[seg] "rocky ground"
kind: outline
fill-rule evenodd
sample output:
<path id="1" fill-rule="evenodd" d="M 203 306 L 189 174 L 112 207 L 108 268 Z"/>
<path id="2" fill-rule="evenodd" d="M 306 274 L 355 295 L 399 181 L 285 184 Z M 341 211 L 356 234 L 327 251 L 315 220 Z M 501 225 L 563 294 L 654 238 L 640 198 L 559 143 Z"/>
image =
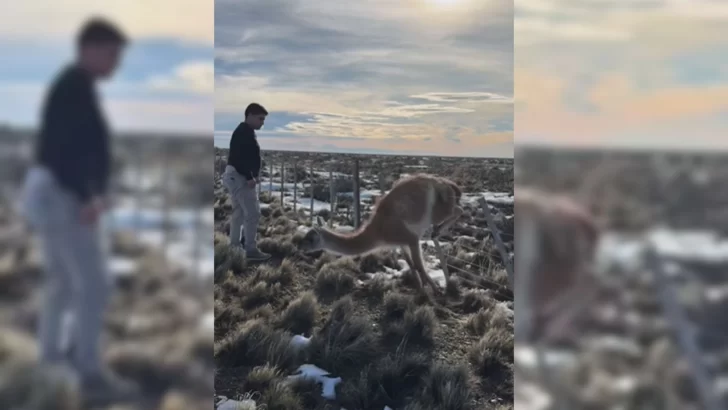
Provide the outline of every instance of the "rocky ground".
<path id="1" fill-rule="evenodd" d="M 580 337 L 548 348 L 547 360 L 557 370 L 548 372 L 549 382 L 558 381 L 563 406 L 573 409 L 703 409 L 675 338 L 675 334 L 661 307 L 654 269 L 643 263 L 639 251 L 645 242 L 638 236 L 647 234 L 659 244 L 658 249 L 665 258 L 669 282 L 676 291 L 675 299 L 685 310 L 691 323 L 696 326 L 699 344 L 716 391 L 726 403 L 728 372 L 728 334 L 724 314 L 728 301 L 728 284 L 723 273 L 728 269 L 728 255 L 724 241 L 728 219 L 728 177 L 728 162 L 718 156 L 674 154 L 625 154 L 601 152 L 565 152 L 533 149 L 517 152 L 517 183 L 570 194 L 592 209 L 606 229 L 599 266 L 604 290 L 602 297 L 592 305 L 579 325 Z M 536 388 L 545 386 L 544 381 L 534 370 L 534 358 L 527 346 L 517 346 L 516 352 L 518 408 L 531 409 L 561 408 L 548 404 L 548 395 Z"/>
<path id="2" fill-rule="evenodd" d="M 215 361 L 217 365 L 216 395 L 246 402 L 251 407 L 277 410 L 344 409 L 513 409 L 513 296 L 507 285 L 507 276 L 499 255 L 495 249 L 482 209 L 471 199 L 466 205 L 466 214 L 453 229 L 451 235 L 441 240 L 453 279 L 445 298 L 419 297 L 401 274 L 403 262 L 395 252 L 383 251 L 365 257 L 340 258 L 324 253 L 308 257 L 295 248 L 311 218 L 300 208 L 295 214 L 288 199 L 281 207 L 278 193 L 262 193 L 263 219 L 259 228 L 260 248 L 274 255 L 269 264 L 248 265 L 242 255 L 229 247 L 228 220 L 231 211 L 229 197 L 217 179 L 215 205 Z M 486 160 L 460 159 L 452 162 L 463 168 L 440 172 L 479 193 L 486 190 L 512 192 L 506 181 L 513 162 L 502 165 L 505 176 L 493 177 L 493 181 L 471 175 L 501 175 Z M 433 158 L 420 165 L 421 160 L 366 156 L 360 163 L 362 190 L 373 190 L 381 186 L 375 175 L 405 166 L 411 160 L 417 171 L 433 172 L 428 164 L 440 163 Z M 341 377 L 333 396 L 322 397 L 322 387 L 306 380 L 286 381 L 303 364 L 315 365 L 334 378 Z M 306 173 L 309 168 L 300 156 L 294 174 L 292 165 L 286 166 L 286 183 L 313 181 L 314 194 L 328 192 L 328 168 L 312 175 Z M 512 255 L 513 205 L 505 200 L 493 211 Z M 325 219 L 333 218 L 336 225 L 351 224 L 351 216 L 343 212 L 316 211 Z M 266 160 L 279 165 L 283 158 L 288 165 L 296 154 L 266 153 Z M 431 245 L 425 248 L 432 271 L 442 269 Z M 334 172 L 351 175 L 343 158 Z M 308 158 L 317 164 L 325 163 L 330 158 Z M 366 219 L 369 206 L 365 203 L 362 213 Z M 370 164 L 379 164 L 373 172 Z"/>

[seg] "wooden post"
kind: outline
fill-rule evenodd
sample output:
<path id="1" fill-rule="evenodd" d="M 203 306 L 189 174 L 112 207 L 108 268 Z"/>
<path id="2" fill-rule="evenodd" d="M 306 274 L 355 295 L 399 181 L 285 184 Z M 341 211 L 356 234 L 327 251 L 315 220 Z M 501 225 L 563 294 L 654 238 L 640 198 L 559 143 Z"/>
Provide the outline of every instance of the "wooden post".
<path id="1" fill-rule="evenodd" d="M 481 196 L 478 200 L 483 208 L 487 223 L 495 241 L 497 247 L 501 256 L 508 275 L 509 283 L 512 290 L 514 289 L 514 285 L 513 270 L 505 247 L 503 243 L 490 213 L 490 208 L 485 198 Z"/>
<path id="2" fill-rule="evenodd" d="M 438 238 L 433 237 L 433 242 L 435 246 L 436 251 L 441 262 L 441 266 L 442 266 L 445 277 L 446 283 L 446 287 L 450 281 L 450 277 L 447 258 L 442 249 L 439 242 Z"/>
<path id="3" fill-rule="evenodd" d="M 335 210 L 335 190 L 333 176 L 333 162 L 330 165 L 329 175 L 330 195 L 330 211 L 331 211 L 329 219 L 329 224 L 328 222 L 329 227 L 333 226 L 333 222 Z"/>
<path id="4" fill-rule="evenodd" d="M 273 169 L 273 164 L 272 157 L 271 155 L 271 160 L 269 163 L 269 195 L 271 202 L 273 197 L 272 194 L 273 174 L 274 176 Z"/>
<path id="5" fill-rule="evenodd" d="M 314 217 L 314 176 L 313 167 L 313 163 L 312 159 L 309 165 L 310 171 L 309 171 L 310 199 L 310 216 L 311 222 L 313 225 Z"/>
<path id="6" fill-rule="evenodd" d="M 298 181 L 297 174 L 297 158 L 294 158 L 293 169 L 293 181 L 294 185 L 293 190 L 293 211 L 295 215 L 297 211 L 297 179 Z"/>
<path id="7" fill-rule="evenodd" d="M 135 195 L 135 222 L 134 231 L 135 235 L 139 236 L 141 232 L 141 216 L 143 192 L 142 191 L 142 184 L 144 176 L 143 167 L 144 169 L 144 155 L 143 157 L 144 150 L 141 142 L 137 142 L 139 152 L 134 155 L 135 159 L 137 180 L 134 191 Z"/>
<path id="8" fill-rule="evenodd" d="M 695 339 L 695 334 L 684 313 L 677 303 L 678 299 L 672 286 L 667 282 L 662 263 L 654 247 L 649 247 L 645 255 L 647 264 L 653 272 L 664 312 L 677 335 L 677 340 L 688 363 L 691 367 L 692 374 L 699 396 L 700 394 L 704 409 L 715 410 L 726 408 L 717 395 L 702 356 Z"/>
<path id="9" fill-rule="evenodd" d="M 354 222 L 354 226 L 357 230 L 360 226 L 361 221 L 360 206 L 360 182 L 359 163 L 359 159 L 355 157 L 354 161 L 353 184 L 353 192 Z"/>
<path id="10" fill-rule="evenodd" d="M 283 158 L 281 165 L 281 183 L 280 190 L 281 206 L 283 210 L 284 208 L 284 198 L 285 170 L 285 161 Z"/>
<path id="11" fill-rule="evenodd" d="M 169 183 L 171 174 L 168 148 L 166 145 L 170 142 L 166 141 L 161 144 L 163 151 L 163 175 L 164 175 L 162 184 L 163 206 L 163 247 L 165 254 L 165 258 L 169 245 L 169 214 L 170 210 L 169 189 Z"/>
<path id="12" fill-rule="evenodd" d="M 201 251 L 201 243 L 200 238 L 202 227 L 202 212 L 204 208 L 204 203 L 199 203 L 197 207 L 193 208 L 196 210 L 194 227 L 193 254 L 193 259 L 195 264 L 193 274 L 198 275 L 202 274 L 200 267 Z"/>
<path id="13" fill-rule="evenodd" d="M 262 191 L 261 181 L 262 171 L 258 177 L 257 186 L 258 197 L 259 199 Z"/>

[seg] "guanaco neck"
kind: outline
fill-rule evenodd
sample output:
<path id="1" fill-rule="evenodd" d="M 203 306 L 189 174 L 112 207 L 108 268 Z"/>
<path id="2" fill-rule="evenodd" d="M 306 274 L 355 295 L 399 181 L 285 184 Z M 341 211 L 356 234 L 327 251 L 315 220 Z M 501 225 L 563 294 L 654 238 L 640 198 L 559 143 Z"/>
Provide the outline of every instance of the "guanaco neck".
<path id="1" fill-rule="evenodd" d="M 351 233 L 339 233 L 324 229 L 320 230 L 324 248 L 330 251 L 341 255 L 352 256 L 364 254 L 376 249 L 381 244 L 370 223 L 355 232 Z"/>

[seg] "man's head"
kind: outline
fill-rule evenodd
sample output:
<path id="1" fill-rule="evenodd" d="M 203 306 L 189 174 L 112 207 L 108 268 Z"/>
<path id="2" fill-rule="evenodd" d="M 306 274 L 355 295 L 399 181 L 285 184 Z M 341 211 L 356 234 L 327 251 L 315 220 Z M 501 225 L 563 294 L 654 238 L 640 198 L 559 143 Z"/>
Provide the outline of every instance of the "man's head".
<path id="1" fill-rule="evenodd" d="M 128 42 L 127 38 L 118 28 L 108 21 L 98 18 L 93 18 L 85 23 L 78 34 L 77 39 L 77 48 L 79 63 L 95 77 L 102 78 L 107 78 L 111 76 L 119 65 L 123 51 Z"/>
<path id="2" fill-rule="evenodd" d="M 255 103 L 251 103 L 245 110 L 245 122 L 255 130 L 260 130 L 264 124 L 266 116 L 268 115 L 268 111 L 264 107 L 259 104 Z"/>

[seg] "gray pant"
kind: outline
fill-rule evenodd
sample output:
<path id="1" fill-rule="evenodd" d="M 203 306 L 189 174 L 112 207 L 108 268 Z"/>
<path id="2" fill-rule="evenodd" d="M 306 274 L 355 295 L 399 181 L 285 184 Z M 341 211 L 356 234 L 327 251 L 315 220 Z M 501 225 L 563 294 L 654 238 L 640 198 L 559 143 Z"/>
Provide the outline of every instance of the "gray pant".
<path id="1" fill-rule="evenodd" d="M 74 319 L 70 339 L 72 350 L 71 364 L 83 375 L 96 374 L 101 368 L 100 337 L 103 329 L 104 317 L 111 288 L 110 276 L 108 272 L 106 249 L 99 225 L 87 225 L 80 222 L 81 203 L 73 196 L 58 185 L 52 175 L 41 169 L 32 169 L 37 174 L 31 183 L 26 183 L 25 201 L 27 219 L 42 245 L 46 281 L 44 302 L 39 319 L 40 359 L 45 362 L 59 362 L 67 358 L 62 343 L 63 319 L 65 313 L 70 311 Z"/>
<path id="2" fill-rule="evenodd" d="M 255 187 L 251 188 L 247 185 L 247 180 L 241 175 L 231 166 L 227 166 L 221 180 L 229 193 L 232 201 L 233 208 L 233 212 L 230 223 L 230 239 L 231 245 L 240 246 L 241 230 L 244 234 L 246 250 L 253 251 L 257 249 L 257 231 L 260 218 L 260 209 L 257 191 Z"/>

